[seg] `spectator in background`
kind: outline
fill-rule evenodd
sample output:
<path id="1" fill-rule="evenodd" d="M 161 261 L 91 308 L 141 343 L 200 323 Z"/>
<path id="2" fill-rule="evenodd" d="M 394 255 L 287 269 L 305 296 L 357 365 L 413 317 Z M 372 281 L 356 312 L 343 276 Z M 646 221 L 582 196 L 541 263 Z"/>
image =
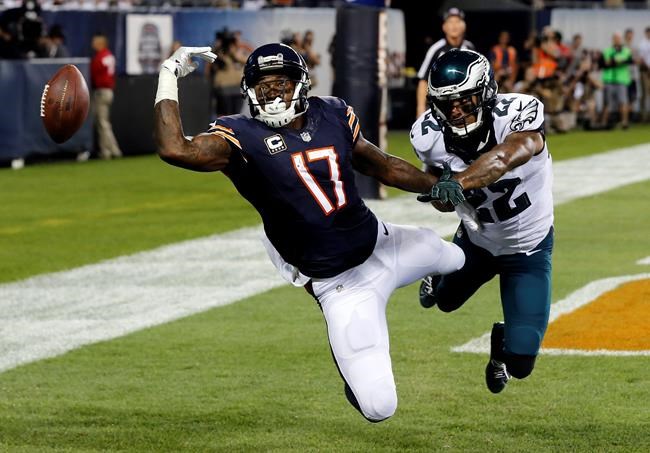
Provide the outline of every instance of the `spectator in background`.
<path id="1" fill-rule="evenodd" d="M 41 16 L 41 8 L 38 2 L 33 0 L 24 0 L 20 7 L 7 10 L 2 15 L 2 27 L 4 31 L 10 35 L 9 42 L 16 46 L 16 52 L 19 58 L 38 58 L 47 57 L 47 50 L 42 41 L 43 29 L 44 25 Z"/>
<path id="2" fill-rule="evenodd" d="M 549 27 L 545 27 L 536 43 L 532 53 L 532 74 L 536 80 L 534 84 L 534 94 L 540 97 L 544 105 L 547 118 L 548 129 L 561 133 L 566 132 L 569 127 L 562 114 L 565 108 L 562 83 L 563 73 L 557 69 L 561 66 L 566 67 L 565 53 L 561 48 L 558 34 Z"/>
<path id="3" fill-rule="evenodd" d="M 214 52 L 218 57 L 216 61 L 211 65 L 206 67 L 212 82 L 213 92 L 213 98 L 216 104 L 214 109 L 217 117 L 241 113 L 243 102 L 240 88 L 243 66 L 246 61 L 246 57 L 240 53 L 234 34 L 227 29 L 224 29 L 216 33 L 215 38 Z"/>
<path id="4" fill-rule="evenodd" d="M 330 70 L 332 83 L 332 87 L 331 91 L 334 92 L 333 88 L 335 83 L 336 77 L 336 33 L 334 33 L 331 39 L 327 49 L 330 59 Z"/>
<path id="5" fill-rule="evenodd" d="M 566 96 L 570 103 L 570 108 L 573 113 L 578 119 L 586 130 L 593 130 L 598 128 L 598 117 L 596 107 L 596 93 L 604 87 L 598 73 L 599 69 L 597 63 L 587 50 L 583 50 L 580 56 L 575 55 L 575 58 L 579 58 L 580 64 L 576 69 L 568 78 Z"/>
<path id="6" fill-rule="evenodd" d="M 522 51 L 519 57 L 519 61 L 524 77 L 528 68 L 532 65 L 533 54 L 538 44 L 539 39 L 536 30 L 532 30 L 524 42 L 522 47 Z"/>
<path id="7" fill-rule="evenodd" d="M 553 34 L 553 38 L 557 47 L 558 53 L 558 70 L 562 71 L 562 73 L 559 78 L 562 79 L 566 72 L 572 60 L 573 56 L 571 48 L 563 42 L 563 36 L 560 31 L 554 30 Z"/>
<path id="8" fill-rule="evenodd" d="M 17 43 L 12 34 L 6 29 L 6 25 L 0 23 L 0 59 L 17 59 L 24 58 L 20 51 Z"/>
<path id="9" fill-rule="evenodd" d="M 499 91 L 506 92 L 512 92 L 517 76 L 518 69 L 517 56 L 517 52 L 515 48 L 510 45 L 510 33 L 504 30 L 499 33 L 498 42 L 491 50 L 489 58 L 494 72 L 495 80 L 499 87 Z"/>
<path id="10" fill-rule="evenodd" d="M 307 30 L 304 34 L 302 40 L 302 53 L 301 55 L 304 59 L 307 65 L 310 72 L 311 84 L 312 90 L 317 84 L 317 78 L 314 70 L 321 62 L 321 56 L 314 49 L 314 34 L 312 30 Z"/>
<path id="11" fill-rule="evenodd" d="M 50 29 L 46 40 L 47 44 L 48 57 L 53 58 L 70 58 L 70 53 L 65 44 L 65 36 L 63 30 L 61 26 L 55 23 Z"/>
<path id="12" fill-rule="evenodd" d="M 302 35 L 298 32 L 294 32 L 289 30 L 285 30 L 283 37 L 284 43 L 288 45 L 294 49 L 298 54 L 302 54 L 304 52 L 303 45 Z"/>
<path id="13" fill-rule="evenodd" d="M 624 45 L 623 36 L 619 33 L 615 33 L 612 38 L 612 46 L 603 50 L 603 67 L 602 75 L 605 93 L 605 102 L 601 117 L 601 123 L 605 125 L 609 124 L 609 116 L 611 109 L 617 105 L 619 109 L 621 125 L 624 130 L 628 128 L 629 111 L 628 86 L 631 83 L 630 64 L 632 60 L 632 54 L 630 49 Z"/>
<path id="14" fill-rule="evenodd" d="M 232 33 L 237 47 L 237 50 L 242 57 L 247 58 L 254 49 L 254 47 L 249 43 L 242 38 L 242 32 L 239 30 L 237 30 Z"/>
<path id="15" fill-rule="evenodd" d="M 641 119 L 645 122 L 650 121 L 650 26 L 645 28 L 645 36 L 641 41 L 638 47 L 640 65 L 641 87 L 641 94 L 640 107 Z"/>
<path id="16" fill-rule="evenodd" d="M 457 8 L 451 8 L 444 13 L 442 29 L 445 37 L 434 43 L 428 50 L 417 74 L 419 79 L 416 96 L 417 101 L 416 108 L 416 117 L 419 117 L 427 108 L 426 104 L 427 86 L 427 78 L 429 69 L 433 61 L 451 49 L 456 48 L 475 50 L 475 46 L 464 38 L 466 29 L 465 16 L 464 12 Z"/>
<path id="17" fill-rule="evenodd" d="M 572 76 L 574 74 L 578 71 L 582 61 L 582 59 L 586 54 L 583 50 L 583 39 L 580 33 L 573 35 L 570 47 L 569 47 L 572 57 L 566 71 L 568 76 Z"/>
<path id="18" fill-rule="evenodd" d="M 630 82 L 628 86 L 628 98 L 630 113 L 637 99 L 638 90 L 637 89 L 637 84 L 640 78 L 639 71 L 639 58 L 637 49 L 634 43 L 634 29 L 629 28 L 624 31 L 624 45 L 628 47 L 632 53 L 630 64 Z"/>
<path id="19" fill-rule="evenodd" d="M 103 33 L 98 33 L 93 36 L 91 45 L 95 53 L 91 61 L 91 82 L 93 90 L 93 109 L 99 148 L 99 156 L 103 159 L 120 158 L 122 154 L 114 134 L 110 118 L 110 112 L 114 97 L 115 77 L 115 70 L 116 60 L 109 48 L 108 38 Z"/>

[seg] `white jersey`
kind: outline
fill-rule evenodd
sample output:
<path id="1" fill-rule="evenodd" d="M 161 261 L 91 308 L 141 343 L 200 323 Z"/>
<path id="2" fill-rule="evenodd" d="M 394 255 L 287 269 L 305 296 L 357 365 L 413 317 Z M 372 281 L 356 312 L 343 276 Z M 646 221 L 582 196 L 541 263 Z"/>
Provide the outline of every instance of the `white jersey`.
<path id="1" fill-rule="evenodd" d="M 522 165 L 504 174 L 499 180 L 480 190 L 482 201 L 474 203 L 482 226 L 476 231 L 466 228 L 468 236 L 473 243 L 487 250 L 495 256 L 533 251 L 536 245 L 544 239 L 553 223 L 552 176 L 552 161 L 545 142 L 543 150 Z M 542 131 L 544 119 L 543 104 L 534 97 L 522 94 L 499 94 L 493 112 L 493 126 L 489 136 L 478 145 L 478 151 L 489 143 L 501 144 L 509 134 L 525 131 Z M 441 167 L 446 161 L 454 172 L 462 172 L 469 164 L 456 154 L 447 151 L 441 128 L 428 109 L 413 125 L 410 136 L 412 144 L 419 159 L 429 166 Z"/>

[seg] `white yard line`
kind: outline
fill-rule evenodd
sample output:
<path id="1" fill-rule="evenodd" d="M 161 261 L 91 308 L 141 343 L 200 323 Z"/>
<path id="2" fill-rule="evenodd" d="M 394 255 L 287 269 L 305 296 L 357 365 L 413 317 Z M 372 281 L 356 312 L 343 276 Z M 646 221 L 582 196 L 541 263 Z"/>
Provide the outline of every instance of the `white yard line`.
<path id="1" fill-rule="evenodd" d="M 261 227 L 254 227 L 175 244 L 66 271 L 38 276 L 14 283 L 0 285 L 0 372 L 26 363 L 61 354 L 84 345 L 114 338 L 215 307 L 232 303 L 285 284 L 277 275 L 259 241 Z M 634 147 L 554 164 L 556 204 L 610 190 L 623 185 L 650 179 L 650 144 Z M 411 195 L 384 201 L 374 201 L 367 203 L 381 218 L 394 223 L 431 226 L 442 235 L 452 234 L 458 222 L 454 214 L 435 214 L 433 210 L 420 204 Z"/>
<path id="2" fill-rule="evenodd" d="M 641 265 L 650 265 L 650 256 L 643 258 L 637 261 L 636 264 Z"/>

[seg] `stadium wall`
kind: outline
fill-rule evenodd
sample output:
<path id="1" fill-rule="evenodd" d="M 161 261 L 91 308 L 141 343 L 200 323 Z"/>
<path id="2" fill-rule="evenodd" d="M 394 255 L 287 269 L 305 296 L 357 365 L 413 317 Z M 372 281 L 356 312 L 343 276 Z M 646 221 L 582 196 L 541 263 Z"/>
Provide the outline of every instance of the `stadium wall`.
<path id="1" fill-rule="evenodd" d="M 0 60 L 0 98 L 7 108 L 0 109 L 0 161 L 7 161 L 23 158 L 30 154 L 49 154 L 63 152 L 81 152 L 92 149 L 92 124 L 90 117 L 75 135 L 68 141 L 60 145 L 55 144 L 48 136 L 40 116 L 40 102 L 44 86 L 51 77 L 62 65 L 59 59 L 37 59 L 29 61 Z M 86 58 L 66 59 L 66 61 L 75 64 L 88 80 L 89 74 L 89 60 Z"/>
<path id="2" fill-rule="evenodd" d="M 650 25 L 650 9 L 636 10 L 618 9 L 614 10 L 596 9 L 591 10 L 579 9 L 563 9 L 559 8 L 551 11 L 551 27 L 561 31 L 566 41 L 570 40 L 572 36 L 578 33 L 583 36 L 583 44 L 585 48 L 594 49 L 604 49 L 612 45 L 612 35 L 616 32 L 622 33 L 627 28 L 634 30 L 636 41 L 643 37 L 645 28 Z"/>
<path id="3" fill-rule="evenodd" d="M 257 11 L 207 9 L 181 9 L 168 13 L 172 18 L 173 39 L 178 40 L 184 45 L 197 46 L 212 45 L 216 32 L 225 29 L 241 31 L 243 39 L 254 47 L 268 42 L 279 41 L 284 31 L 301 32 L 312 30 L 315 36 L 315 51 L 321 55 L 321 64 L 313 71 L 317 82 L 312 95 L 331 95 L 333 72 L 328 48 L 336 30 L 336 10 L 332 8 L 282 8 Z M 43 11 L 43 19 L 47 25 L 60 24 L 68 37 L 67 45 L 72 55 L 90 57 L 92 53 L 90 46 L 92 35 L 99 31 L 107 35 L 117 62 L 116 69 L 119 76 L 112 117 L 117 140 L 126 154 L 152 152 L 154 148 L 149 126 L 157 79 L 155 74 L 130 77 L 126 74 L 127 62 L 127 18 L 130 13 L 122 12 L 62 11 Z M 27 106 L 24 127 L 7 121 L 3 127 L 2 148 L 0 154 L 2 160 L 28 156 L 36 153 L 45 154 L 58 152 L 62 149 L 46 139 L 39 142 L 23 137 L 25 130 L 44 132 L 37 112 L 42 88 L 49 75 L 68 60 L 59 60 L 59 64 L 49 68 L 42 66 L 41 78 L 27 78 L 19 85 L 20 89 L 12 89 L 11 71 L 0 71 L 0 84 L 12 99 L 11 105 Z M 199 68 L 194 77 L 202 80 L 183 81 L 181 85 L 181 110 L 187 134 L 195 134 L 205 129 L 211 120 L 209 88 L 201 76 L 203 68 Z M 387 9 L 389 51 L 404 53 L 406 47 L 403 12 Z M 92 149 L 92 124 L 87 122 L 85 132 L 64 145 L 65 148 L 79 148 Z M 161 49 L 161 58 L 167 58 L 170 49 Z M 26 61 L 18 63 L 28 68 L 33 62 Z M 37 101 L 33 101 L 33 93 L 38 93 Z M 184 89 L 189 92 L 190 96 L 183 96 Z M 10 129 L 6 124 L 15 124 Z"/>

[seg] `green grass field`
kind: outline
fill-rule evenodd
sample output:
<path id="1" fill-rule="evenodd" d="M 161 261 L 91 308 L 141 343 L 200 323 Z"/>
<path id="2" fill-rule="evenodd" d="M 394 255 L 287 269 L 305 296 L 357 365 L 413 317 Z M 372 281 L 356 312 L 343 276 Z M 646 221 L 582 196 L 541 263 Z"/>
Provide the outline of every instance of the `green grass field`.
<path id="1" fill-rule="evenodd" d="M 489 393 L 483 384 L 484 355 L 451 353 L 449 349 L 486 332 L 500 314 L 497 283 L 491 282 L 457 313 L 449 314 L 419 308 L 416 284 L 395 292 L 388 309 L 393 365 L 401 403 L 395 416 L 382 424 L 368 424 L 348 405 L 327 345 L 325 326 L 317 306 L 303 291 L 284 286 L 234 304 L 0 373 L 0 451 L 20 452 L 163 451 L 348 451 L 352 452 L 399 451 L 650 451 L 650 357 L 541 356 L 531 378 L 513 382 L 498 397 Z M 56 164 L 0 171 L 0 190 L 4 215 L 0 219 L 0 281 L 8 282 L 47 272 L 61 270 L 186 239 L 194 238 L 258 223 L 257 214 L 243 202 L 223 175 L 199 174 L 169 167 L 152 155 L 118 161 Z M 648 271 L 633 263 L 650 254 L 650 180 L 559 206 L 556 210 L 556 250 L 554 256 L 554 301 L 594 279 Z M 576 133 L 548 137 L 555 161 L 650 141 L 650 128 L 637 127 L 627 131 Z M 414 161 L 406 132 L 390 134 L 390 151 Z"/>

